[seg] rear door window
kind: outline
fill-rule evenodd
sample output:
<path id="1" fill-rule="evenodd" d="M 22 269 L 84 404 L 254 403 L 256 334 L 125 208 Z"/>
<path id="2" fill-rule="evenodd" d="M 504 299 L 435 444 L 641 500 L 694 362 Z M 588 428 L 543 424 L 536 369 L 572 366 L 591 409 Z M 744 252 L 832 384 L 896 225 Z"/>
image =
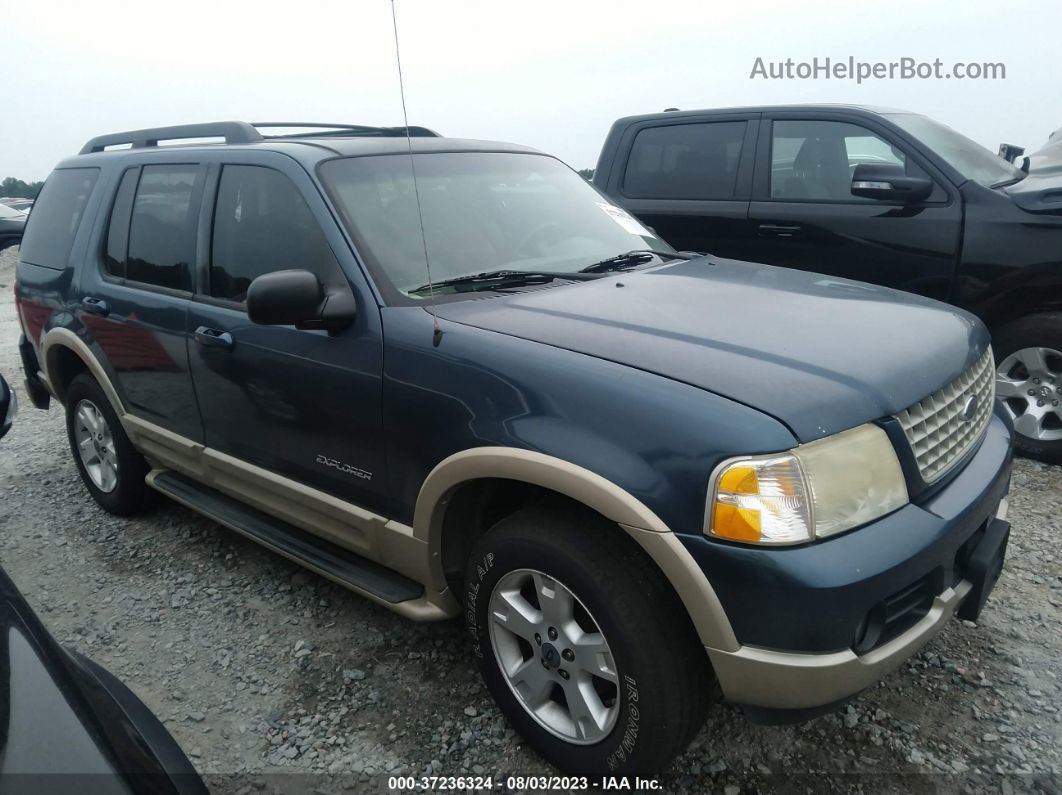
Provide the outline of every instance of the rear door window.
<path id="1" fill-rule="evenodd" d="M 730 121 L 692 124 L 679 124 L 643 129 L 636 135 L 624 176 L 623 193 L 630 198 L 662 199 L 724 200 L 735 198 L 738 170 L 747 121 Z"/>
<path id="2" fill-rule="evenodd" d="M 125 269 L 126 280 L 185 292 L 191 290 L 191 270 L 195 257 L 199 203 L 204 179 L 201 166 L 183 165 L 149 165 L 143 167 L 134 199 L 128 234 L 128 250 Z"/>
<path id="3" fill-rule="evenodd" d="M 23 262 L 61 270 L 67 266 L 74 239 L 82 220 L 87 203 L 99 174 L 99 169 L 95 168 L 57 169 L 49 176 L 36 201 L 21 244 L 20 258 Z"/>

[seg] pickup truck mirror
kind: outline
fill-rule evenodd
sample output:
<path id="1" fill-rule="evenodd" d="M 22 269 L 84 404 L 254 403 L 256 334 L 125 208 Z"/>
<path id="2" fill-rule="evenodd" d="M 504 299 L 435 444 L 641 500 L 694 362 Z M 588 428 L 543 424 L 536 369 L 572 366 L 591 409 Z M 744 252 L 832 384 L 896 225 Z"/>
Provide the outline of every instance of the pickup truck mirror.
<path id="1" fill-rule="evenodd" d="M 292 325 L 299 329 L 318 329 L 337 331 L 350 325 L 356 317 L 356 301 L 350 289 L 344 286 L 328 292 L 314 274 L 306 270 L 284 270 L 261 275 L 252 281 L 248 289 L 246 301 L 248 316 L 253 323 L 264 325 Z"/>
<path id="2" fill-rule="evenodd" d="M 860 164 L 855 169 L 852 180 L 851 193 L 855 196 L 880 200 L 902 201 L 908 203 L 920 201 L 932 194 L 933 186 L 931 179 L 908 175 L 902 166 L 894 165 Z"/>

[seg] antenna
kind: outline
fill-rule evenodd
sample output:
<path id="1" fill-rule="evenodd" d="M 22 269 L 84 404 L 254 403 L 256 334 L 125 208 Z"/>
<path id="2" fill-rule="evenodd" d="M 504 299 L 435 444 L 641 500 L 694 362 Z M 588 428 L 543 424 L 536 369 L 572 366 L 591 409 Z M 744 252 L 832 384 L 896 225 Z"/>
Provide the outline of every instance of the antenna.
<path id="1" fill-rule="evenodd" d="M 435 297 L 421 203 L 416 173 L 416 168 L 407 111 L 401 62 L 395 0 L 391 0 L 391 8 L 394 34 L 396 58 L 403 118 L 410 163 L 413 185 L 424 254 L 429 288 L 429 299 L 428 310 L 433 319 L 433 346 L 439 346 L 442 334 L 434 304 Z"/>

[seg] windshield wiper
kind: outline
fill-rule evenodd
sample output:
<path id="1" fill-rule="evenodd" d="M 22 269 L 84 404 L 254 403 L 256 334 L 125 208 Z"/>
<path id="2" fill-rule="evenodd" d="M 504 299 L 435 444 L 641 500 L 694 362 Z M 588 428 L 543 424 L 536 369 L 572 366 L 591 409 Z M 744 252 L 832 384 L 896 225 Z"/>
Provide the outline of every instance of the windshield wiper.
<path id="1" fill-rule="evenodd" d="M 610 271 L 624 270 L 645 262 L 655 256 L 665 259 L 672 259 L 691 260 L 693 256 L 675 252 L 662 252 L 649 249 L 636 249 L 618 255 L 601 260 L 581 269 L 579 273 L 602 273 Z"/>
<path id="2" fill-rule="evenodd" d="M 526 271 L 501 269 L 461 276 L 425 284 L 407 291 L 407 294 L 415 294 L 448 287 L 466 287 L 470 290 L 486 290 L 501 287 L 519 286 L 561 280 L 586 281 L 599 277 L 591 272 L 568 272 Z"/>

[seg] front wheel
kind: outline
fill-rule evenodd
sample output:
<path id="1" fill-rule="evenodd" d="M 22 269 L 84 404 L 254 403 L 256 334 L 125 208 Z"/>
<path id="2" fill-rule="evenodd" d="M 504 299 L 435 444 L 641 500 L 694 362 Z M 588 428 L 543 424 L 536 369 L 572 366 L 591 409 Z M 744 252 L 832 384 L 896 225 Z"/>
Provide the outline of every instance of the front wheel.
<path id="1" fill-rule="evenodd" d="M 621 529 L 588 512 L 562 505 L 525 509 L 502 520 L 481 539 L 469 563 L 465 584 L 466 618 L 483 678 L 503 713 L 539 754 L 563 771 L 579 775 L 659 774 L 684 749 L 704 721 L 713 676 L 684 608 L 659 571 Z"/>
<path id="2" fill-rule="evenodd" d="M 1046 313 L 1020 319 L 996 332 L 994 336 L 994 351 L 997 362 L 996 393 L 1014 422 L 1017 448 L 1020 453 L 1050 463 L 1062 463 L 1062 314 Z"/>

